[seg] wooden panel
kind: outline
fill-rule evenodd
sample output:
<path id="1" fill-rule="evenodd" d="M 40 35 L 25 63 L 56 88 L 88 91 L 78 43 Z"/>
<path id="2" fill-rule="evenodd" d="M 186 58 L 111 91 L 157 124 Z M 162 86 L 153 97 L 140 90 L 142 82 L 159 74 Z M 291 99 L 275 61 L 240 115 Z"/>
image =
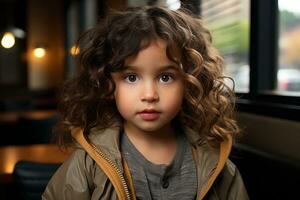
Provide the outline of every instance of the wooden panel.
<path id="1" fill-rule="evenodd" d="M 12 180 L 12 176 L 13 170 L 15 165 L 18 161 L 23 160 L 33 161 L 45 163 L 60 163 L 64 161 L 68 157 L 72 151 L 72 149 L 68 149 L 63 152 L 56 145 L 52 144 L 37 144 L 39 145 L 14 146 L 10 146 L 0 147 L 0 182 L 9 182 Z"/>

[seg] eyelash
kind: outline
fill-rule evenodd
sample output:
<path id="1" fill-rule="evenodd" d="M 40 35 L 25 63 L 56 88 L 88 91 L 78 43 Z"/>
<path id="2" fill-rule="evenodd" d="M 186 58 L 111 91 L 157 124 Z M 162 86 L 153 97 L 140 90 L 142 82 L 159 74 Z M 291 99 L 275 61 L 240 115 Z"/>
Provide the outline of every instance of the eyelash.
<path id="1" fill-rule="evenodd" d="M 127 73 L 129 74 L 125 74 L 123 77 L 123 81 L 124 80 L 129 83 L 135 83 L 138 79 L 139 81 L 138 75 L 133 73 Z M 172 81 L 175 80 L 174 75 L 170 73 L 163 73 L 159 75 L 159 81 L 163 82 L 164 83 L 169 83 L 170 81 L 165 81 L 167 82 L 161 81 L 161 79 L 163 76 L 167 76 Z M 134 76 L 135 77 L 135 81 L 130 81 L 129 78 L 130 76 Z"/>

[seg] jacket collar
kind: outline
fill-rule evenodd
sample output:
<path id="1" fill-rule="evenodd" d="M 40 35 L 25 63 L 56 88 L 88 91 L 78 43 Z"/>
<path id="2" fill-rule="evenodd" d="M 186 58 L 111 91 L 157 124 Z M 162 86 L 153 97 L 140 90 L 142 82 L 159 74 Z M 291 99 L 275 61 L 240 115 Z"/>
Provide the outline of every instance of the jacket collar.
<path id="1" fill-rule="evenodd" d="M 226 163 L 228 157 L 230 153 L 232 144 L 232 138 L 228 135 L 226 139 L 221 143 L 219 148 L 214 148 L 206 144 L 199 144 L 200 136 L 189 128 L 184 127 L 183 130 L 187 137 L 189 141 L 196 150 L 196 162 L 198 182 L 198 190 L 199 192 L 197 196 L 202 198 L 196 198 L 198 199 L 202 199 L 208 191 Z M 101 130 L 96 127 L 92 129 L 89 135 L 90 141 L 113 161 L 114 161 L 123 173 L 123 169 L 121 160 L 120 145 L 120 138 L 121 126 L 115 125 L 114 127 L 107 129 Z"/>
<path id="2" fill-rule="evenodd" d="M 106 129 L 102 129 L 102 130 L 96 127 L 92 129 L 91 130 L 89 136 L 89 140 L 111 160 L 115 162 L 120 170 L 123 172 L 122 161 L 120 150 L 120 138 L 121 126 L 117 125 L 114 125 L 113 127 Z"/>
<path id="3" fill-rule="evenodd" d="M 226 135 L 226 137 L 222 143 L 221 141 L 219 148 L 215 148 L 206 143 L 201 142 L 201 136 L 197 133 L 187 127 L 184 127 L 184 132 L 192 145 L 196 150 L 196 162 L 198 182 L 198 192 L 197 199 L 203 199 L 206 194 L 224 167 L 230 153 L 232 145 L 232 138 L 230 135 Z"/>
<path id="4" fill-rule="evenodd" d="M 220 174 L 226 163 L 231 150 L 232 144 L 232 138 L 230 135 L 226 135 L 225 141 L 221 142 L 219 149 L 210 147 L 210 146 L 206 144 L 197 146 L 197 159 L 199 159 L 197 163 L 198 163 L 197 167 L 198 187 L 198 192 L 197 199 L 203 199 L 204 197 L 212 186 L 214 182 L 218 176 Z"/>
<path id="5" fill-rule="evenodd" d="M 119 146 L 120 148 L 120 132 L 122 132 L 122 126 L 117 123 L 113 125 L 113 127 L 106 129 L 100 129 L 96 127 L 91 129 L 89 136 L 89 139 L 98 147 L 105 150 L 109 150 L 112 154 L 118 154 L 120 151 Z M 184 127 L 182 130 L 186 135 L 189 141 L 193 146 L 198 146 L 199 142 L 201 139 L 200 135 L 195 132 L 187 127 Z"/>

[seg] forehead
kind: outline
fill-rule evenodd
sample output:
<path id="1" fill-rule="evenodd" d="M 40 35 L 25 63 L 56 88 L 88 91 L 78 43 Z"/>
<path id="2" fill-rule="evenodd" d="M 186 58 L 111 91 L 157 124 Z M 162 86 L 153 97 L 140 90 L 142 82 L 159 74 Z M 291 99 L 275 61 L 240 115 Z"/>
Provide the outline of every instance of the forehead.
<path id="1" fill-rule="evenodd" d="M 171 63 L 175 64 L 180 62 L 180 55 L 178 50 L 177 52 L 177 48 L 173 49 L 170 49 L 167 45 L 166 41 L 162 39 L 158 38 L 159 39 L 152 40 L 146 43 L 141 42 L 141 47 L 138 53 L 135 55 L 130 56 L 126 58 L 124 64 L 125 66 L 129 66 L 133 65 L 135 66 L 150 65 L 154 66 L 159 65 L 170 65 Z"/>

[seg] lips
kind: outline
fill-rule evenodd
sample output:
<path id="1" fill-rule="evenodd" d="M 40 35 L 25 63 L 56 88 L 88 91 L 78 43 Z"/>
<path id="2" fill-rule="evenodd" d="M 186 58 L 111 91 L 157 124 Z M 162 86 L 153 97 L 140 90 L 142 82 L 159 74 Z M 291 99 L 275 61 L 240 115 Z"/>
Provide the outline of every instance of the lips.
<path id="1" fill-rule="evenodd" d="M 160 114 L 160 112 L 153 109 L 147 109 L 143 110 L 144 111 L 138 113 L 141 118 L 146 121 L 153 121 L 159 118 Z"/>

